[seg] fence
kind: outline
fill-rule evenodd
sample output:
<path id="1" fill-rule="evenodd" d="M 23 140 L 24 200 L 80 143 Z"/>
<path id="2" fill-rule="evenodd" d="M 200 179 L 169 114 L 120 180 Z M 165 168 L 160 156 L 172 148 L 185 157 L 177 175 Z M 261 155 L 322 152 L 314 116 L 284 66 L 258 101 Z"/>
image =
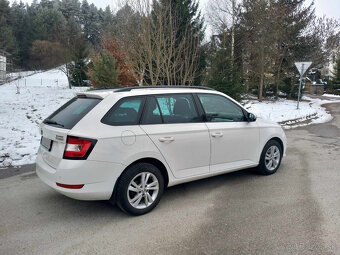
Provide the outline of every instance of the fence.
<path id="1" fill-rule="evenodd" d="M 66 79 L 37 79 L 25 78 L 21 78 L 23 79 L 19 79 L 11 81 L 10 83 L 23 88 L 24 87 L 52 87 L 59 88 L 68 87 L 68 80 Z"/>

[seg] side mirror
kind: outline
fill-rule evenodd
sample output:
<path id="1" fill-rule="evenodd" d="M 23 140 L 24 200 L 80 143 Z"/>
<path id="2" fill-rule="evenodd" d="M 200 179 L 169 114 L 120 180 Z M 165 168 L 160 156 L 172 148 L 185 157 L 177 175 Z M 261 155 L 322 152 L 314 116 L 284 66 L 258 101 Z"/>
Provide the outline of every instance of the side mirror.
<path id="1" fill-rule="evenodd" d="M 248 113 L 247 116 L 248 122 L 255 122 L 257 118 L 255 114 L 252 113 Z"/>

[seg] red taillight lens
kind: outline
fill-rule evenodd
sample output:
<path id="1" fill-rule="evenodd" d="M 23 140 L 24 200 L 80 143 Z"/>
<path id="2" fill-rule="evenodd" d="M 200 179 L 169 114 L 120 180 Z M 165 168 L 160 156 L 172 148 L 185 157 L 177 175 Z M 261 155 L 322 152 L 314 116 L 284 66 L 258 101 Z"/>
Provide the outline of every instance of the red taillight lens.
<path id="1" fill-rule="evenodd" d="M 70 189 L 80 189 L 85 185 L 83 184 L 74 185 L 66 184 L 56 183 L 57 186 Z"/>
<path id="2" fill-rule="evenodd" d="M 72 137 L 68 137 L 66 147 L 65 146 L 64 158 L 69 159 L 86 159 L 89 154 L 93 148 L 96 142 L 95 140 Z"/>

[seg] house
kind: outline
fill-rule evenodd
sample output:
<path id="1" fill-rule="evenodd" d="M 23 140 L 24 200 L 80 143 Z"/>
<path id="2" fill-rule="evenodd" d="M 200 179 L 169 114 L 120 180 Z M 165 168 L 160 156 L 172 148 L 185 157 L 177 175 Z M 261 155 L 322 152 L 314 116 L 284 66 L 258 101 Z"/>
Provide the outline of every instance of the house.
<path id="1" fill-rule="evenodd" d="M 7 56 L 11 55 L 5 51 L 0 49 L 0 84 L 4 83 L 6 79 L 7 62 Z"/>
<path id="2" fill-rule="evenodd" d="M 336 61 L 340 56 L 340 45 L 332 50 L 331 51 L 326 64 L 322 70 L 322 75 L 326 78 L 330 78 L 331 80 L 334 75 L 336 62 Z"/>

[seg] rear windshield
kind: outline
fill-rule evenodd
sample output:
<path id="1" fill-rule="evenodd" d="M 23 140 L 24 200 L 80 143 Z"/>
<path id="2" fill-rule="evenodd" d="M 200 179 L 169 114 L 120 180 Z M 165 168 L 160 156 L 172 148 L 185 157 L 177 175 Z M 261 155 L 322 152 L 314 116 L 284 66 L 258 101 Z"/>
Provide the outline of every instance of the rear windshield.
<path id="1" fill-rule="evenodd" d="M 93 98 L 81 98 L 75 97 L 61 107 L 46 119 L 44 121 L 45 124 L 67 129 L 71 129 L 90 111 L 101 101 L 101 99 Z"/>

